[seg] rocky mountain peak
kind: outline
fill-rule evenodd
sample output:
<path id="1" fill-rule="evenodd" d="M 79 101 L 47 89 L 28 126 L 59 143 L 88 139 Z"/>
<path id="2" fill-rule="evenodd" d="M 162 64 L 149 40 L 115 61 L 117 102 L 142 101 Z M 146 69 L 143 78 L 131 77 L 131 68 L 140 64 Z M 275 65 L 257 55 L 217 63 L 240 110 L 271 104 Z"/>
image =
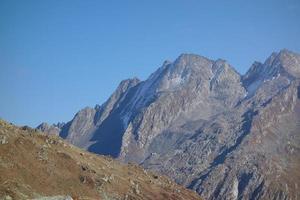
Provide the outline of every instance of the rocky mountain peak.
<path id="1" fill-rule="evenodd" d="M 286 49 L 282 49 L 279 53 L 273 52 L 269 57 L 264 63 L 265 64 L 261 65 L 262 69 L 260 71 L 264 77 L 270 78 L 270 77 L 278 75 L 278 73 L 287 73 L 290 75 L 295 76 L 299 76 L 300 71 L 299 67 L 300 59 L 300 55 Z"/>
<path id="2" fill-rule="evenodd" d="M 212 67 L 212 71 L 214 76 L 219 76 L 221 73 L 226 74 L 229 76 L 232 76 L 232 79 L 234 76 L 234 79 L 239 79 L 241 78 L 239 73 L 225 60 L 221 59 L 217 59 L 213 64 Z"/>
<path id="3" fill-rule="evenodd" d="M 288 73 L 292 76 L 298 78 L 300 78 L 300 55 L 291 51 L 290 51 L 286 49 L 282 49 L 278 54 L 274 62 L 275 65 L 281 65 L 286 71 Z"/>
<path id="4" fill-rule="evenodd" d="M 126 79 L 122 81 L 121 82 L 119 85 L 117 90 L 125 91 L 126 90 L 129 88 L 134 86 L 141 82 L 137 77 L 133 77 L 135 78 L 127 79 Z"/>
<path id="5" fill-rule="evenodd" d="M 170 74 L 175 74 L 184 77 L 190 76 L 193 77 L 198 76 L 198 78 L 204 78 L 200 75 L 206 76 L 204 75 L 209 75 L 212 67 L 213 61 L 205 57 L 199 55 L 193 54 L 181 54 L 174 62 L 171 69 L 170 70 Z"/>
<path id="6" fill-rule="evenodd" d="M 217 70 L 219 70 L 219 74 L 222 70 L 224 73 L 228 72 L 232 72 L 238 76 L 239 76 L 237 72 L 224 60 L 220 60 L 214 61 L 202 56 L 194 54 L 182 54 L 172 63 L 168 63 L 168 65 L 165 65 L 163 73 L 159 71 L 160 82 L 157 85 L 158 91 L 172 91 L 189 87 L 193 85 L 199 85 L 200 83 L 209 82 L 212 78 Z"/>
<path id="7" fill-rule="evenodd" d="M 165 61 L 162 66 L 146 80 L 140 83 L 132 99 L 129 103 L 128 110 L 137 110 L 145 106 L 159 95 L 166 93 L 173 93 L 187 91 L 192 92 L 189 94 L 203 92 L 208 93 L 210 89 L 214 88 L 215 93 L 221 92 L 222 88 L 226 88 L 222 94 L 222 95 L 226 93 L 231 86 L 237 90 L 236 94 L 241 97 L 244 92 L 240 82 L 241 78 L 238 72 L 225 61 L 221 59 L 214 61 L 199 55 L 191 54 L 182 54 L 173 62 Z M 239 99 L 234 94 L 233 98 Z"/>
<path id="8" fill-rule="evenodd" d="M 191 66 L 189 67 L 195 66 L 199 66 L 199 63 L 203 63 L 204 66 L 206 62 L 207 63 L 209 63 L 213 62 L 209 59 L 205 57 L 200 55 L 187 53 L 183 53 L 175 60 L 174 64 L 180 66 Z"/>
<path id="9" fill-rule="evenodd" d="M 255 62 L 243 77 L 242 76 L 243 83 L 249 94 L 252 95 L 262 86 L 267 84 L 270 81 L 274 81 L 278 80 L 280 82 L 284 83 L 282 86 L 289 84 L 292 79 L 300 77 L 300 56 L 297 54 L 283 48 L 279 53 L 273 52 L 266 60 L 263 64 L 259 62 Z"/>
<path id="10" fill-rule="evenodd" d="M 194 54 L 182 54 L 173 62 L 167 61 L 146 80 L 130 79 L 121 82 L 119 86 L 106 103 L 93 109 L 85 109 L 78 113 L 72 121 L 67 124 L 66 139 L 74 144 L 95 153 L 113 156 L 125 162 L 136 162 L 147 168 L 158 171 L 173 178 L 177 182 L 195 190 L 208 199 L 294 199 L 299 184 L 299 128 L 300 93 L 299 84 L 299 55 L 287 50 L 283 50 L 278 53 L 272 53 L 264 63 L 255 62 L 243 77 L 226 60 L 220 59 L 214 61 Z"/>
<path id="11" fill-rule="evenodd" d="M 38 128 L 36 129 L 46 129 L 50 127 L 50 125 L 48 123 L 44 122 L 42 123 L 36 127 Z"/>
<path id="12" fill-rule="evenodd" d="M 46 132 L 50 135 L 59 135 L 60 132 L 62 127 L 64 126 L 64 123 L 61 123 L 50 125 L 49 124 L 44 122 L 45 123 L 41 123 L 39 126 L 38 125 L 36 129 L 41 131 Z"/>
<path id="13" fill-rule="evenodd" d="M 260 73 L 261 75 L 264 69 L 264 65 L 262 63 L 255 61 L 251 66 L 250 68 L 242 78 L 244 84 L 247 89 L 252 83 L 256 81 L 256 79 L 260 77 Z"/>
<path id="14" fill-rule="evenodd" d="M 167 66 L 173 63 L 173 62 L 169 60 L 165 60 L 162 65 L 163 66 Z"/>
<path id="15" fill-rule="evenodd" d="M 86 107 L 82 109 L 78 112 L 76 113 L 75 118 L 78 117 L 78 118 L 83 117 L 87 117 L 85 116 L 92 114 L 90 113 L 94 112 L 95 109 L 88 106 L 86 106 Z"/>

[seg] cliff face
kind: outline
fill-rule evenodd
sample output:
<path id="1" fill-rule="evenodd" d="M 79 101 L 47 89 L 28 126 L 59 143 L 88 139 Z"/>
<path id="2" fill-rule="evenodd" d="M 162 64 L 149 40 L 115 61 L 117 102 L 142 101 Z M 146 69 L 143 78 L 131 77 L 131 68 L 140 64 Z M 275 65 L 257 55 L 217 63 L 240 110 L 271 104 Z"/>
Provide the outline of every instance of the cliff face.
<path id="1" fill-rule="evenodd" d="M 280 53 L 274 53 L 263 63 L 256 62 L 243 77 L 239 74 L 224 60 L 211 60 L 194 54 L 183 54 L 173 62 L 166 62 L 144 82 L 136 79 L 123 81 L 109 100 L 104 104 L 91 109 L 85 109 L 77 114 L 74 119 L 63 127 L 60 135 L 69 141 L 92 152 L 111 155 L 125 162 L 132 161 L 173 178 L 177 182 L 196 191 L 207 199 L 294 199 L 300 195 L 298 190 L 300 162 L 300 115 L 299 111 L 300 83 L 300 55 L 283 49 Z"/>

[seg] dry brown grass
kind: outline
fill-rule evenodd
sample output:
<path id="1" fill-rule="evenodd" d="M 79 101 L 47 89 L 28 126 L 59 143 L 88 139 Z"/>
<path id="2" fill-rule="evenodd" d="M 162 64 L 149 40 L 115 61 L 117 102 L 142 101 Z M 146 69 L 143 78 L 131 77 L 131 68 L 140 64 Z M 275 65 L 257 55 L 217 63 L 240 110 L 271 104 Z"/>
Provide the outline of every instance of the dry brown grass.
<path id="1" fill-rule="evenodd" d="M 165 177 L 155 175 L 140 168 L 134 165 L 126 165 L 118 162 L 110 158 L 89 153 L 67 143 L 58 137 L 48 136 L 28 128 L 24 130 L 9 124 L 0 120 L 0 136 L 7 138 L 8 144 L 0 144 L 0 196 L 9 195 L 15 199 L 25 199 L 43 196 L 69 195 L 76 199 L 157 199 L 199 199 L 198 195 L 194 192 L 175 184 Z"/>

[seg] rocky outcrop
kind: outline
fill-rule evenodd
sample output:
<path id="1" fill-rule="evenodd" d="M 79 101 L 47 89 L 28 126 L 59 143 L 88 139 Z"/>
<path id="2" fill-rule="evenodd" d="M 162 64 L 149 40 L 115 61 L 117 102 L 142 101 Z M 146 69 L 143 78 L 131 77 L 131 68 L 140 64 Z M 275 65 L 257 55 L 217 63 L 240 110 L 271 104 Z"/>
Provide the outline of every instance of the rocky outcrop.
<path id="1" fill-rule="evenodd" d="M 106 103 L 91 109 L 86 109 L 78 113 L 73 120 L 63 127 L 60 134 L 72 143 L 96 153 L 110 155 L 126 162 L 135 162 L 146 168 L 157 171 L 172 178 L 177 182 L 196 191 L 207 199 L 293 199 L 300 198 L 299 188 L 300 148 L 299 128 L 300 120 L 300 82 L 300 55 L 284 49 L 278 53 L 274 53 L 263 63 L 255 62 L 246 74 L 242 76 L 224 60 L 212 60 L 195 54 L 182 54 L 173 62 L 167 61 L 145 81 L 135 79 L 123 81 L 116 91 Z"/>
<path id="2" fill-rule="evenodd" d="M 60 134 L 61 130 L 61 128 L 66 124 L 62 123 L 61 123 L 50 125 L 44 122 L 45 123 L 40 124 L 36 129 L 40 131 L 44 132 L 50 135 L 56 135 L 58 136 Z"/>

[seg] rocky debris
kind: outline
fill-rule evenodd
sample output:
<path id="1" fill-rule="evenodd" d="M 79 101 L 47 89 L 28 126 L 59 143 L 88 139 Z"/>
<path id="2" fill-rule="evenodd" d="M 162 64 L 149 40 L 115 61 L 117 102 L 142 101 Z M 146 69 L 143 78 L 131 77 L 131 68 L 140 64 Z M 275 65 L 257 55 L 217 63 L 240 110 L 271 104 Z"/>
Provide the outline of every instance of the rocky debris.
<path id="1" fill-rule="evenodd" d="M 79 179 L 82 184 L 86 184 L 92 186 L 96 185 L 95 184 L 95 180 L 90 176 L 84 175 L 80 175 Z"/>
<path id="2" fill-rule="evenodd" d="M 134 193 L 138 195 L 140 194 L 139 185 L 137 184 L 135 184 L 133 190 Z"/>
<path id="3" fill-rule="evenodd" d="M 182 191 L 180 189 L 176 189 L 175 191 L 176 193 L 180 193 Z"/>
<path id="4" fill-rule="evenodd" d="M 107 176 L 109 175 L 105 175 L 100 179 L 107 183 L 111 183 L 114 179 L 114 175 L 113 174 L 111 175 Z"/>
<path id="5" fill-rule="evenodd" d="M 101 179 L 105 182 L 108 182 L 110 180 L 109 177 L 105 176 Z"/>
<path id="6" fill-rule="evenodd" d="M 56 144 L 61 143 L 61 141 L 57 141 L 57 139 L 49 138 L 48 138 L 45 140 L 46 144 L 51 145 L 58 145 Z"/>
<path id="7" fill-rule="evenodd" d="M 153 175 L 154 180 L 155 179 L 158 179 L 158 176 L 157 175 Z"/>
<path id="8" fill-rule="evenodd" d="M 139 193 L 140 195 L 139 184 L 134 181 L 130 179 L 130 185 L 133 193 L 139 195 Z"/>
<path id="9" fill-rule="evenodd" d="M 33 199 L 34 200 L 72 200 L 74 199 L 70 196 L 53 196 L 51 197 L 41 197 Z"/>
<path id="10" fill-rule="evenodd" d="M 41 146 L 38 152 L 38 159 L 41 161 L 47 161 L 48 159 L 48 150 L 49 146 L 45 144 Z"/>
<path id="11" fill-rule="evenodd" d="M 8 144 L 8 139 L 6 135 L 0 135 L 0 144 Z"/>
<path id="12" fill-rule="evenodd" d="M 0 200 L 13 200 L 13 199 L 10 195 L 6 195 L 2 197 L 1 196 Z"/>
<path id="13" fill-rule="evenodd" d="M 91 168 L 87 165 L 80 165 L 81 171 L 89 173 L 96 173 L 96 171 Z"/>

